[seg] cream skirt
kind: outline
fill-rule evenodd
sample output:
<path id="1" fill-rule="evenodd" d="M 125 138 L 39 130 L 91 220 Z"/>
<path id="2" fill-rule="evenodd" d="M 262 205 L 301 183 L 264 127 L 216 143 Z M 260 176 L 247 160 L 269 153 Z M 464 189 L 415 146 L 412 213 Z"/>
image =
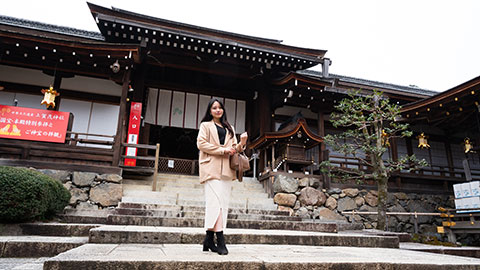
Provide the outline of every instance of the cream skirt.
<path id="1" fill-rule="evenodd" d="M 209 180 L 204 184 L 205 194 L 205 229 L 212 229 L 214 226 L 219 216 L 221 209 L 223 224 L 223 229 L 226 228 L 228 212 L 228 206 L 229 204 L 232 186 L 232 180 Z"/>

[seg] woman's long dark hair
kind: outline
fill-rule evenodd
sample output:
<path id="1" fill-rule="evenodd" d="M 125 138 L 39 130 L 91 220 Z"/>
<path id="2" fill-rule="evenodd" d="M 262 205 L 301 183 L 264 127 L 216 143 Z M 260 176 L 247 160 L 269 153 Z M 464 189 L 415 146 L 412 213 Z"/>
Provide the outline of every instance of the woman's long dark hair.
<path id="1" fill-rule="evenodd" d="M 202 122 L 212 121 L 213 117 L 211 114 L 211 106 L 212 108 L 214 102 L 218 102 L 223 110 L 223 113 L 221 119 L 220 117 L 220 121 L 223 127 L 227 129 L 232 137 L 234 136 L 232 127 L 231 126 L 228 122 L 227 120 L 226 111 L 223 104 L 219 99 L 214 97 L 214 98 L 211 99 L 208 104 L 207 109 L 204 116 L 201 121 Z"/>

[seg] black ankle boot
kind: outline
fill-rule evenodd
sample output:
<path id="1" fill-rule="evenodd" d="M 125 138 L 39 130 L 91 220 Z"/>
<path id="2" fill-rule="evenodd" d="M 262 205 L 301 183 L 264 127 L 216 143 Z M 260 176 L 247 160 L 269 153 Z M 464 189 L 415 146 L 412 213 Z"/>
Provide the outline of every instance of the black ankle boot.
<path id="1" fill-rule="evenodd" d="M 225 240 L 224 238 L 223 231 L 219 231 L 221 232 L 216 232 L 217 240 L 217 244 L 218 254 L 223 255 L 227 255 L 228 253 L 228 251 L 225 244 Z"/>
<path id="2" fill-rule="evenodd" d="M 203 244 L 203 251 L 208 251 L 209 249 L 213 252 L 217 252 L 217 247 L 214 242 L 214 232 L 212 231 L 206 231 L 206 235 Z"/>

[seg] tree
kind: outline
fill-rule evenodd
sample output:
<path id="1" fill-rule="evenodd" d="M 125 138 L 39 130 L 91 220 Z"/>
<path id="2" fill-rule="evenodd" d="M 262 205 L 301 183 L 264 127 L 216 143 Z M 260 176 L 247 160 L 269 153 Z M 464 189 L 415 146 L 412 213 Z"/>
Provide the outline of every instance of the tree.
<path id="1" fill-rule="evenodd" d="M 392 173 L 402 170 L 411 171 L 427 165 L 425 160 L 418 160 L 414 155 L 404 156 L 396 160 L 384 159 L 384 154 L 388 149 L 390 141 L 395 138 L 410 137 L 413 133 L 408 130 L 409 124 L 401 121 L 400 106 L 389 102 L 388 97 L 383 96 L 381 92 L 374 91 L 371 95 L 363 95 L 358 91 L 353 91 L 335 107 L 339 111 L 331 113 L 330 120 L 334 127 L 342 127 L 345 131 L 339 134 L 332 134 L 325 136 L 325 143 L 335 151 L 357 159 L 359 163 L 359 168 L 345 168 L 334 166 L 327 161 L 322 163 L 322 167 L 328 167 L 331 177 L 339 177 L 343 179 L 354 179 L 358 183 L 367 180 L 373 180 L 377 183 L 378 191 L 378 204 L 377 229 L 386 230 L 386 222 L 387 182 Z M 361 166 L 370 168 L 366 170 L 360 170 Z"/>

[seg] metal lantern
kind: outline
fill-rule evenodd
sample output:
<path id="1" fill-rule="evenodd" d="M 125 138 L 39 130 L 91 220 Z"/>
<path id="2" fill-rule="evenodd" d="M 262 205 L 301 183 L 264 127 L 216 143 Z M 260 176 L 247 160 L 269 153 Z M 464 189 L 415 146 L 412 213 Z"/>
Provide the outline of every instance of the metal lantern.
<path id="1" fill-rule="evenodd" d="M 388 135 L 385 131 L 385 130 L 382 129 L 382 144 L 388 147 L 390 147 L 390 145 Z"/>
<path id="2" fill-rule="evenodd" d="M 49 88 L 50 89 L 42 89 L 41 91 L 44 95 L 44 97 L 41 103 L 41 105 L 46 105 L 47 108 L 51 107 L 54 108 L 55 106 L 55 97 L 60 95 L 56 90 L 55 91 L 51 85 Z"/>
<path id="3" fill-rule="evenodd" d="M 468 137 L 464 139 L 464 152 L 466 153 L 473 152 L 472 149 L 473 149 L 473 145 L 469 138 Z"/>
<path id="4" fill-rule="evenodd" d="M 428 148 L 426 149 L 430 148 L 430 145 L 428 143 L 427 138 L 428 138 L 423 132 L 418 136 L 417 137 L 418 141 L 419 139 L 418 148 L 423 148 L 421 149 Z"/>

